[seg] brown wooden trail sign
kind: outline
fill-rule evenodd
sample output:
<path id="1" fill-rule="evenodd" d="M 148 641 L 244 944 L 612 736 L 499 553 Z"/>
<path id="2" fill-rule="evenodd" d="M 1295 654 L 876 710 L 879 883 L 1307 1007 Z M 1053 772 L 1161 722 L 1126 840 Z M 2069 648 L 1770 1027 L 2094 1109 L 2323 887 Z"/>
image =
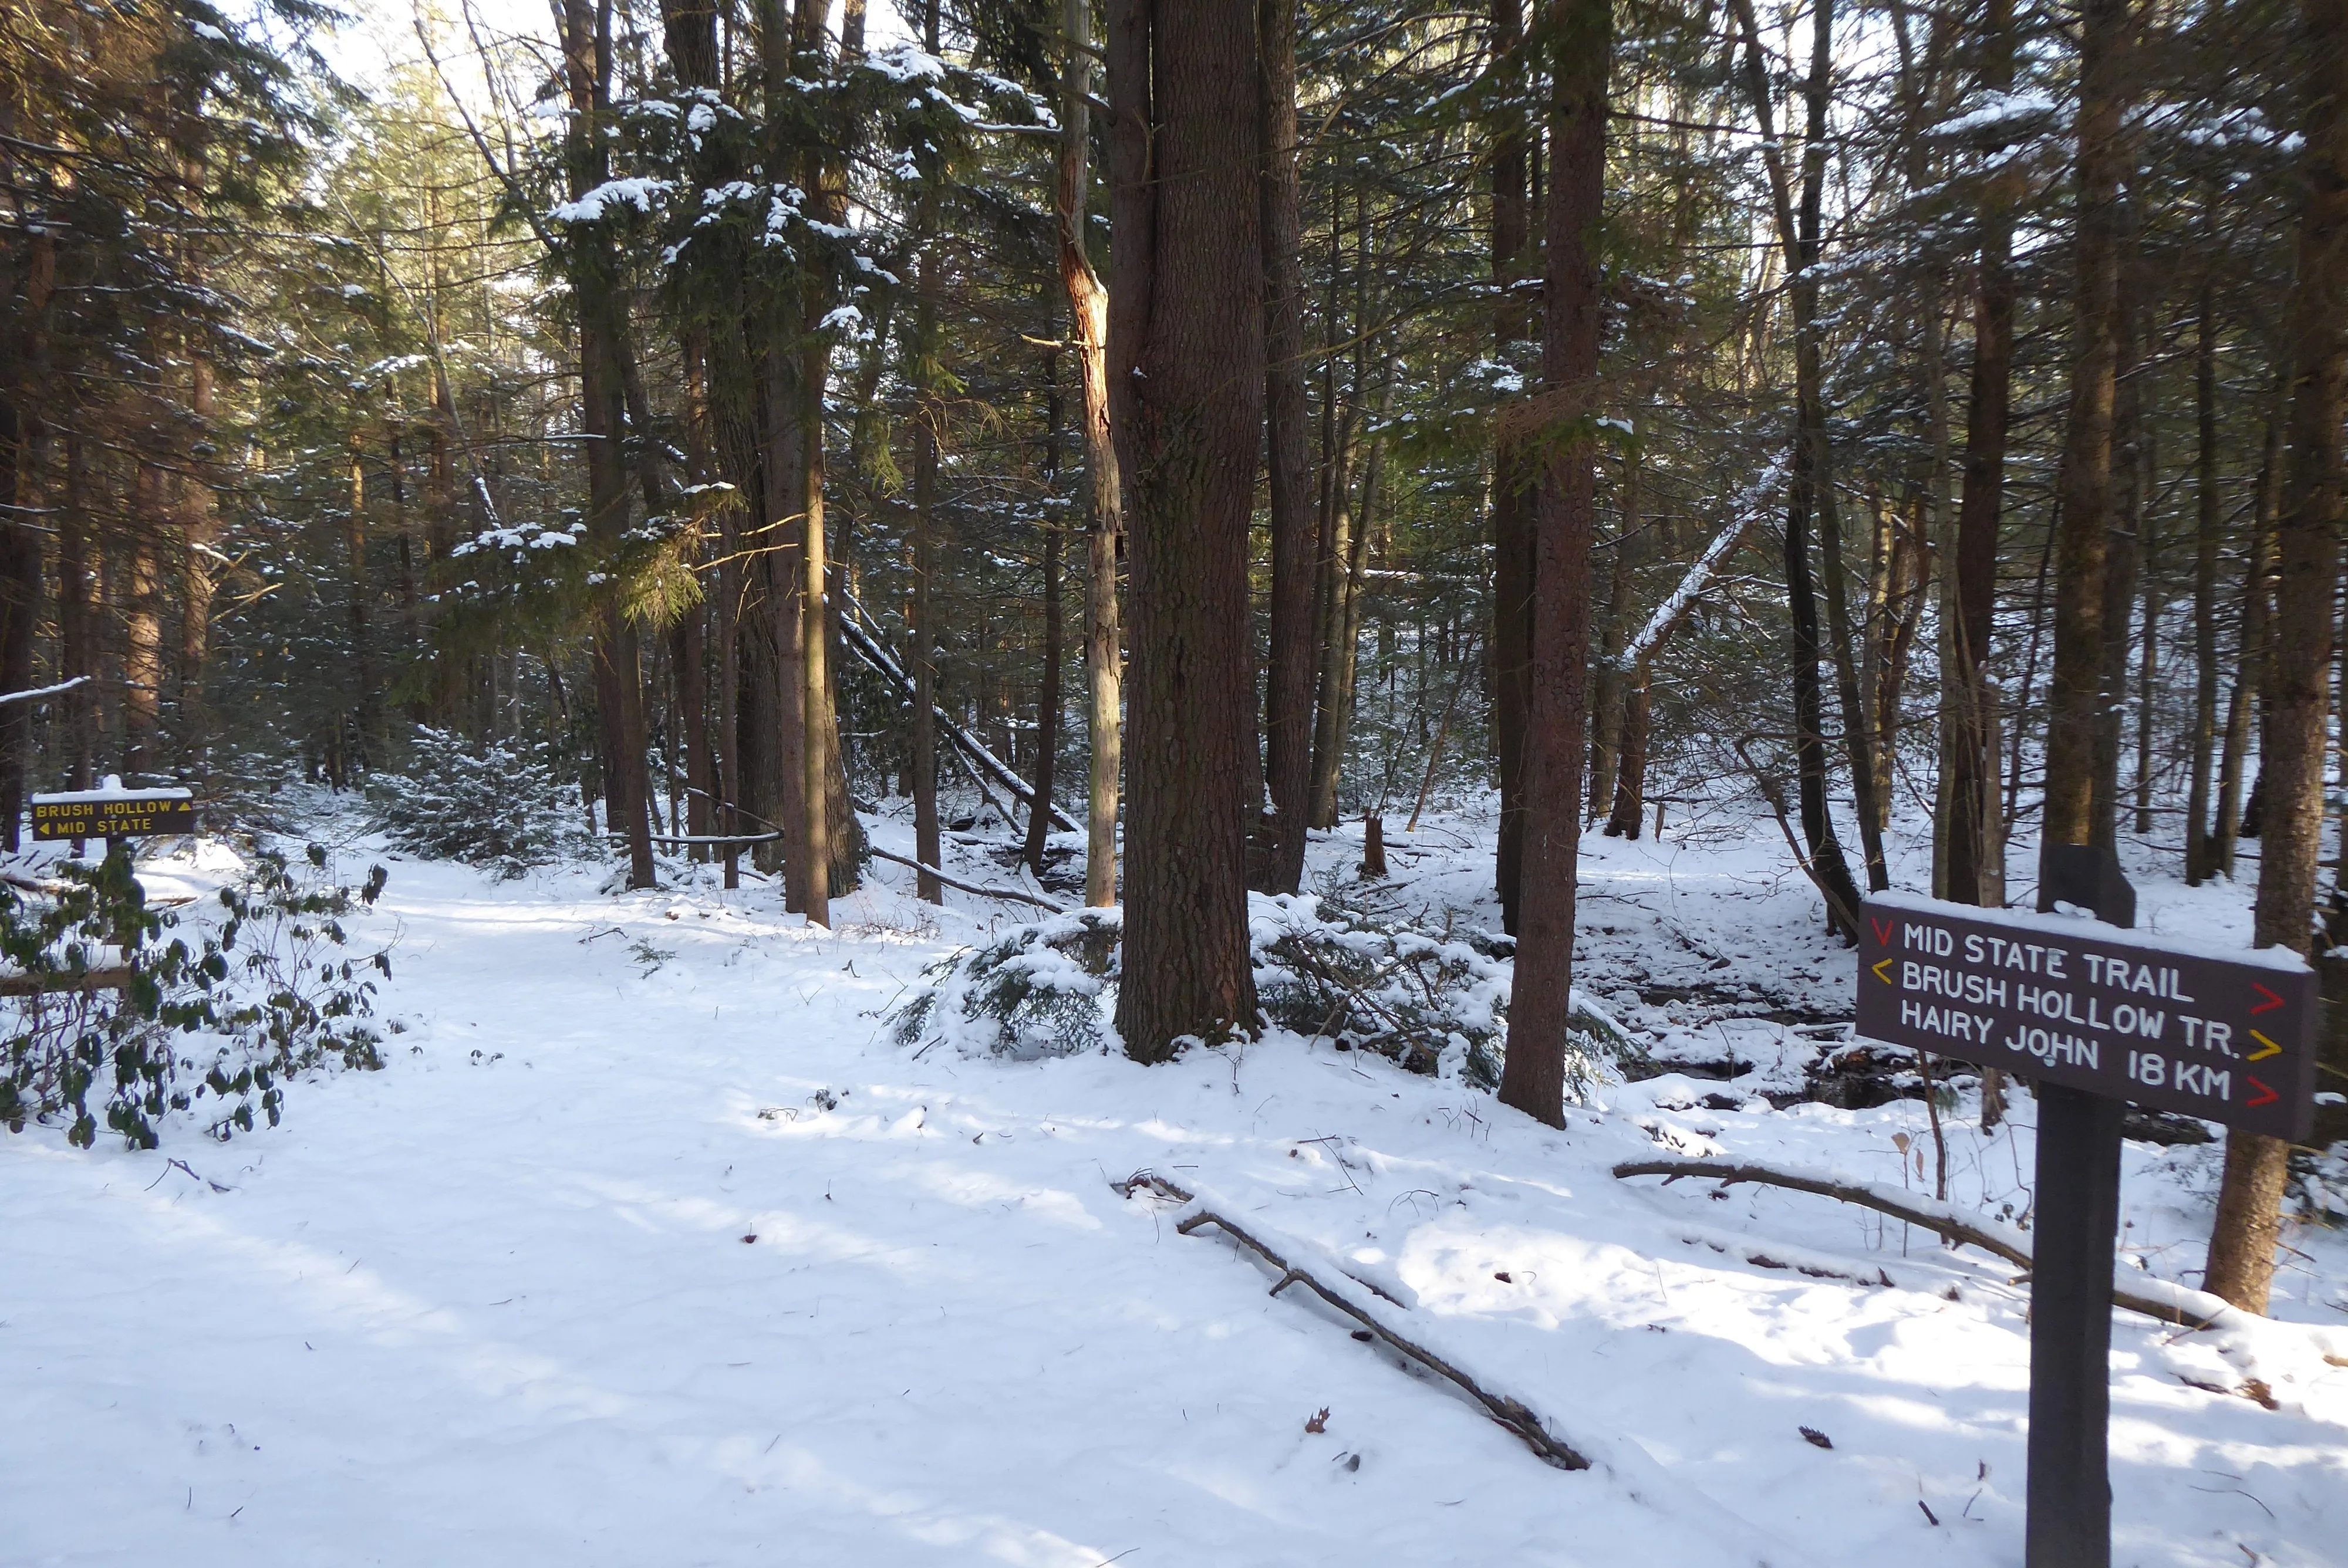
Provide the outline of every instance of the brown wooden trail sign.
<path id="1" fill-rule="evenodd" d="M 181 787 L 137 791 L 122 788 L 118 779 L 109 776 L 99 790 L 35 794 L 30 798 L 33 835 L 36 841 L 78 840 L 94 837 L 109 839 L 195 832 L 196 817 L 191 791 Z"/>
<path id="2" fill-rule="evenodd" d="M 1869 898 L 1863 912 L 1856 1030 L 1861 1037 L 2002 1069 L 2041 1081 L 2299 1142 L 2312 1130 L 2318 1000 L 2317 978 L 2302 958 L 2284 949 L 2234 949 L 2162 939 L 2081 918 L 1981 908 L 1889 893 Z"/>

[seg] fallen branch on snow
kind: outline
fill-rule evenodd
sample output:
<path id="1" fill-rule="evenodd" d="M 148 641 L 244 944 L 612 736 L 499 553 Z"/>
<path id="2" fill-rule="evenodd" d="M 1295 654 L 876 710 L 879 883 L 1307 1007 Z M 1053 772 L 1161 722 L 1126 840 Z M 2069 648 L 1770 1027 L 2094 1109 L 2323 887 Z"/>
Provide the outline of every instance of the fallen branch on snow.
<path id="1" fill-rule="evenodd" d="M 1877 1184 L 1854 1182 L 1756 1163 L 1694 1159 L 1653 1159 L 1624 1162 L 1612 1168 L 1615 1178 L 1661 1174 L 1668 1180 L 1691 1177 L 1716 1180 L 1724 1186 L 1746 1182 L 1805 1192 L 1864 1207 L 1936 1233 L 1951 1242 L 1972 1245 L 2025 1270 L 2033 1266 L 2031 1245 L 2025 1234 L 1993 1220 L 1970 1215 L 1946 1203 Z M 2198 1329 L 2236 1326 L 2245 1316 L 2218 1296 L 2147 1276 L 2126 1286 L 2115 1281 L 2113 1298 L 2115 1307 Z"/>
<path id="2" fill-rule="evenodd" d="M 1175 1225 L 1179 1234 L 1189 1235 L 1210 1224 L 1281 1271 L 1270 1293 L 1276 1296 L 1292 1284 L 1303 1284 L 1329 1306 L 1361 1324 L 1372 1337 L 1447 1379 L 1483 1408 L 1494 1420 L 1515 1435 L 1545 1461 L 1570 1471 L 1590 1469 L 1590 1460 L 1550 1434 L 1540 1416 L 1517 1399 L 1489 1391 L 1466 1371 L 1389 1327 L 1354 1293 L 1370 1289 L 1347 1275 L 1341 1286 L 1317 1276 L 1220 1212 L 1200 1204 L 1194 1194 L 1155 1173 L 1140 1172 L 1116 1188 L 1128 1198 L 1138 1187 L 1192 1207 Z"/>

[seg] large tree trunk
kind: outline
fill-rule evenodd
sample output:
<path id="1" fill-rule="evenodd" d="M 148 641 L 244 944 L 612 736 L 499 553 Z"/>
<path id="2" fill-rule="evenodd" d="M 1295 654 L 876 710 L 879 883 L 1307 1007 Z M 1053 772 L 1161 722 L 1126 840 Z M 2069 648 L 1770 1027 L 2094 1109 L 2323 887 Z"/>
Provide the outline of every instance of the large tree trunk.
<path id="1" fill-rule="evenodd" d="M 2314 890 L 2322 842 L 2322 784 L 2327 746 L 2327 679 L 2333 651 L 2343 490 L 2343 422 L 2348 415 L 2348 0 L 2301 0 L 2300 21 L 2305 144 L 2297 264 L 2284 340 L 2294 357 L 2289 503 L 2277 523 L 2279 589 L 2261 726 L 2262 773 L 2266 784 L 2254 940 L 2306 953 L 2312 946 Z M 2249 1312 L 2267 1311 L 2287 1169 L 2288 1144 L 2271 1137 L 2233 1130 L 2230 1135 L 2204 1287 Z"/>
<path id="2" fill-rule="evenodd" d="M 1525 723 L 1529 706 L 1532 601 L 1532 516 L 1535 474 L 1523 443 L 1507 421 L 1496 423 L 1491 523 L 1494 559 L 1492 723 L 1500 800 L 1495 879 L 1506 931 L 1518 931 L 1522 856 Z M 1529 334 L 1527 313 L 1514 292 L 1528 263 L 1529 241 L 1527 137 L 1521 113 L 1510 102 L 1496 115 L 1491 166 L 1492 272 L 1497 298 L 1494 323 L 1495 355 L 1503 365 L 1513 364 L 1519 345 Z M 1522 43 L 1522 0 L 1493 0 L 1493 52 L 1497 68 L 1508 63 Z"/>
<path id="3" fill-rule="evenodd" d="M 1117 823 L 1121 785 L 1122 641 L 1117 581 L 1123 531 L 1121 487 L 1111 429 L 1106 365 L 1107 297 L 1090 261 L 1085 229 L 1089 210 L 1090 0 L 1064 0 L 1065 58 L 1060 102 L 1061 128 L 1057 187 L 1058 252 L 1083 398 L 1082 434 L 1087 479 L 1086 623 L 1087 692 L 1088 800 L 1086 904 L 1100 908 L 1117 903 Z"/>
<path id="4" fill-rule="evenodd" d="M 1586 736 L 1591 552 L 1596 513 L 1594 452 L 1588 420 L 1599 408 L 1598 374 L 1604 310 L 1597 251 L 1603 210 L 1607 92 L 1612 37 L 1611 0 L 1553 0 L 1546 15 L 1554 46 L 1550 121 L 1552 172 L 1548 200 L 1543 381 L 1562 426 L 1549 441 L 1535 521 L 1534 619 L 1526 764 L 1526 824 L 1519 901 L 1520 924 L 1499 1099 L 1552 1126 L 1562 1125 Z"/>
<path id="5" fill-rule="evenodd" d="M 1252 1031 L 1257 1012 L 1248 941 L 1243 782 L 1254 707 L 1249 639 L 1249 536 L 1262 417 L 1263 364 L 1253 0 L 1112 0 L 1108 45 L 1114 236 L 1119 273 L 1109 317 L 1109 384 L 1121 470 L 1127 477 L 1131 529 L 1133 663 L 1128 737 L 1130 776 L 1124 956 L 1117 1020 L 1129 1055 L 1147 1062 L 1169 1058 L 1184 1039 L 1215 1040 Z"/>
<path id="6" fill-rule="evenodd" d="M 1265 765 L 1273 822 L 1263 891 L 1294 894 L 1301 887 L 1306 837 L 1315 652 L 1313 645 L 1314 545 L 1305 383 L 1296 81 L 1297 0 L 1259 0 L 1260 143 L 1264 163 L 1260 187 L 1266 369 L 1265 414 L 1272 569 L 1266 707 Z"/>
<path id="7" fill-rule="evenodd" d="M 2095 843 L 2096 754 L 2102 691 L 2116 362 L 2116 316 L 2122 214 L 2118 196 L 2129 0 L 2085 0 L 2082 15 L 2075 160 L 2076 206 L 2069 406 L 2057 487 L 2059 518 L 2055 541 L 2054 652 L 2048 712 L 2041 855 L 2055 846 Z M 2042 904 L 2051 884 L 2042 870 Z"/>

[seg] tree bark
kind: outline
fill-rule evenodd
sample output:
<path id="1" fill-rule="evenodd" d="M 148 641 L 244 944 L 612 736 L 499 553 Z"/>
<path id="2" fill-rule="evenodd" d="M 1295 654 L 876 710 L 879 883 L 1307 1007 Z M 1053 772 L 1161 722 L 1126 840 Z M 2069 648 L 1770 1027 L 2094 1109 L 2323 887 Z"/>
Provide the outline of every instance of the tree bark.
<path id="1" fill-rule="evenodd" d="M 2231 881 L 2234 877 L 2238 845 L 2244 822 L 2243 788 L 2248 767 L 2250 732 L 2257 711 L 2266 660 L 2272 591 L 2270 577 L 2275 521 L 2281 507 L 2284 466 L 2283 436 L 2288 422 L 2291 379 L 2288 371 L 2279 374 L 2265 431 L 2260 468 L 2253 489 L 2252 523 L 2245 559 L 2238 626 L 2237 669 L 2229 697 L 2219 778 L 2217 816 L 2214 825 L 2213 869 Z"/>
<path id="2" fill-rule="evenodd" d="M 1082 394 L 1082 431 L 1086 476 L 1086 658 L 1087 683 L 1088 804 L 1086 904 L 1096 908 L 1117 902 L 1117 828 L 1121 784 L 1123 652 L 1117 579 L 1123 537 L 1122 489 L 1112 434 L 1106 364 L 1107 296 L 1091 263 L 1086 231 L 1090 207 L 1090 0 L 1063 0 L 1065 50 L 1060 104 L 1061 134 L 1057 180 L 1058 253 Z"/>
<path id="3" fill-rule="evenodd" d="M 1495 424 L 1491 517 L 1494 556 L 1492 719 L 1500 800 L 1495 877 L 1506 931 L 1517 932 L 1521 886 L 1525 725 L 1529 707 L 1532 603 L 1532 510 L 1536 475 L 1523 444 L 1507 421 Z M 1529 313 L 1515 293 L 1529 261 L 1527 135 L 1521 114 L 1510 103 L 1495 116 L 1491 168 L 1492 272 L 1497 298 L 1494 323 L 1496 358 L 1504 365 L 1514 364 L 1519 345 L 1529 334 Z M 1522 40 L 1522 0 L 1492 0 L 1494 72 L 1514 66 Z"/>
<path id="4" fill-rule="evenodd" d="M 2199 296 L 2195 353 L 2197 524 L 2196 528 L 2193 625 L 2196 680 L 2186 831 L 2185 870 L 2188 886 L 2198 886 L 2214 872 L 2209 821 L 2218 709 L 2219 669 L 2216 606 L 2217 574 L 2223 537 L 2218 482 L 2216 381 L 2217 329 L 2213 285 L 2205 282 Z"/>
<path id="5" fill-rule="evenodd" d="M 1046 839 L 1052 826 L 1052 803 L 1059 732 L 1064 631 L 1062 571 L 1064 531 L 1060 518 L 1049 507 L 1042 528 L 1041 560 L 1044 624 L 1036 704 L 1037 748 L 1034 777 L 1034 794 L 1022 855 L 1031 872 L 1040 878 L 1045 867 Z M 1045 462 L 1045 493 L 1056 499 L 1060 466 L 1060 442 L 1063 410 L 1056 353 L 1047 357 L 1047 433 Z"/>
<path id="6" fill-rule="evenodd" d="M 916 311 L 912 354 L 915 369 L 912 581 L 908 660 L 914 686 L 910 743 L 916 833 L 916 858 L 924 867 L 942 866 L 937 795 L 935 632 L 932 585 L 936 569 L 935 517 L 942 411 L 933 387 L 938 350 L 937 208 L 934 193 L 925 189 L 917 216 L 920 252 L 916 264 Z M 927 0 L 924 9 L 924 46 L 934 54 L 939 42 L 939 0 Z M 942 884 L 928 871 L 917 871 L 917 897 L 925 902 L 942 904 Z"/>
<path id="7" fill-rule="evenodd" d="M 1946 612 L 1953 633 L 1942 737 L 1946 856 L 1943 897 L 1959 903 L 2002 907 L 2006 895 L 1993 706 L 1999 699 L 1986 674 L 1992 648 L 2011 396 L 2015 300 L 2011 258 L 2013 208 L 2022 191 L 2019 174 L 2004 169 L 1987 181 L 1981 208 L 1971 377 L 1954 555 L 1941 569 L 1953 574 L 1955 590 Z M 1982 32 L 1979 82 L 1985 94 L 2011 91 L 2014 71 L 2013 0 L 1991 0 Z"/>
<path id="8" fill-rule="evenodd" d="M 1817 282 L 1813 272 L 1820 229 L 1824 168 L 1822 76 L 1830 78 L 1831 6 L 1826 0 L 1815 11 L 1810 113 L 1816 128 L 1806 149 L 1801 208 L 1796 209 L 1776 135 L 1766 62 L 1752 0 L 1734 0 L 1745 46 L 1742 73 L 1749 100 L 1763 133 L 1763 152 L 1796 335 L 1797 421 L 1783 540 L 1792 653 L 1791 685 L 1799 817 L 1808 861 L 1806 870 L 1822 889 L 1829 927 L 1849 940 L 1857 937 L 1840 910 L 1856 910 L 1861 902 L 1832 821 L 1828 794 L 1829 765 L 1824 733 L 1820 667 L 1823 658 L 1809 534 L 1823 496 L 1831 494 L 1820 354 L 1816 326 Z M 1828 562 L 1831 570 L 1839 571 L 1838 553 Z"/>
<path id="9" fill-rule="evenodd" d="M 1564 1061 L 1570 1020 L 1578 853 L 1582 817 L 1592 541 L 1596 509 L 1593 431 L 1604 311 L 1598 255 L 1605 189 L 1605 132 L 1612 35 L 1612 0 L 1552 0 L 1545 18 L 1553 39 L 1550 131 L 1552 158 L 1546 218 L 1544 384 L 1565 424 L 1550 433 L 1535 519 L 1534 620 L 1526 764 L 1526 825 L 1519 898 L 1520 923 L 1499 1100 L 1551 1126 L 1563 1124 Z"/>
<path id="10" fill-rule="evenodd" d="M 601 551 L 615 552 L 630 521 L 624 451 L 627 425 L 620 333 L 624 330 L 624 310 L 618 294 L 617 260 L 608 230 L 594 224 L 576 226 L 562 257 L 577 309 L 582 423 L 589 479 L 588 532 Z M 592 659 L 597 711 L 606 764 L 607 828 L 625 835 L 629 850 L 629 886 L 646 888 L 657 883 L 650 835 L 644 693 L 637 634 L 623 614 L 615 585 L 606 585 L 598 606 Z M 570 196 L 575 201 L 608 179 L 609 157 L 602 128 L 610 117 L 609 87 L 612 66 L 609 0 L 561 0 L 563 71 L 572 109 L 563 153 Z"/>
<path id="11" fill-rule="evenodd" d="M 155 539 L 163 533 L 167 476 L 152 464 L 141 462 L 134 481 L 124 580 L 121 585 L 122 645 L 122 772 L 128 781 L 153 773 L 160 760 L 158 747 L 160 692 L 163 681 L 162 636 Z"/>
<path id="12" fill-rule="evenodd" d="M 1265 767 L 1273 821 L 1263 891 L 1293 894 L 1301 887 L 1306 839 L 1315 654 L 1313 643 L 1314 545 L 1305 380 L 1296 86 L 1297 0 L 1259 0 L 1260 143 L 1264 163 L 1259 188 L 1264 272 L 1266 442 L 1272 567 L 1265 734 Z"/>
<path id="13" fill-rule="evenodd" d="M 2121 805 L 2121 764 L 2130 691 L 2130 660 L 2135 642 L 2134 613 L 2140 579 L 2146 474 L 2140 372 L 2143 349 L 2140 317 L 2134 302 L 2145 281 L 2133 210 L 2124 208 L 2120 292 L 2115 300 L 2114 344 L 2115 374 L 2110 525 L 2107 529 L 2094 805 L 2094 843 L 2116 851 Z"/>
<path id="14" fill-rule="evenodd" d="M 2322 843 L 2329 670 L 2333 651 L 2343 489 L 2343 421 L 2348 415 L 2348 0 L 2302 0 L 2299 23 L 2304 134 L 2297 263 L 2284 339 L 2293 355 L 2289 505 L 2277 521 L 2278 598 L 2260 735 L 2265 786 L 2254 940 L 2306 953 L 2312 946 L 2314 891 Z M 2204 1287 L 2245 1310 L 2264 1313 L 2268 1307 L 2289 1150 L 2282 1141 L 2234 1129 L 2230 1135 Z"/>
<path id="15" fill-rule="evenodd" d="M 1211 1040 L 1252 1032 L 1257 1012 L 1249 948 L 1244 868 L 1244 749 L 1252 744 L 1254 702 L 1248 633 L 1250 525 L 1264 406 L 1254 0 L 1112 0 L 1108 39 L 1113 212 L 1119 282 L 1110 305 L 1108 361 L 1113 424 L 1130 511 L 1133 639 L 1126 917 L 1117 1023 L 1128 1054 L 1144 1062 L 1169 1059 L 1186 1039 Z"/>
<path id="16" fill-rule="evenodd" d="M 2096 842 L 2096 746 L 2101 705 L 2116 359 L 2115 331 L 2122 214 L 2117 193 L 2126 98 L 2124 78 L 2130 20 L 2128 0 L 2083 0 L 2075 158 L 2076 209 L 2069 405 L 2057 486 L 2059 518 L 2055 541 L 2054 648 L 2046 739 L 2041 848 Z"/>

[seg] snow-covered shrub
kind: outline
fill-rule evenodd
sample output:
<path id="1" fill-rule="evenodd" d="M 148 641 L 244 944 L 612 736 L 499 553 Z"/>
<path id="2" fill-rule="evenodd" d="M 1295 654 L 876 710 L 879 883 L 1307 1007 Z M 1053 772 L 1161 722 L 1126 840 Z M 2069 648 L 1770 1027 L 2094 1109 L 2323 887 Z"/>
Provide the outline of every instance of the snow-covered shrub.
<path id="1" fill-rule="evenodd" d="M 1252 898 L 1251 925 L 1259 1005 L 1270 1022 L 1298 1033 L 1385 1055 L 1411 1071 L 1459 1077 L 1483 1089 L 1498 1087 L 1504 1055 L 1512 964 L 1488 939 L 1468 939 L 1447 927 L 1433 932 L 1406 922 L 1381 922 L 1324 898 L 1301 896 Z M 1568 1094 L 1583 1099 L 1634 1046 L 1623 1030 L 1578 990 L 1572 994 L 1566 1052 Z"/>
<path id="2" fill-rule="evenodd" d="M 1270 1026 L 1388 1057 L 1412 1071 L 1457 1077 L 1487 1090 L 1498 1084 L 1503 1057 L 1511 964 L 1492 947 L 1405 924 L 1381 924 L 1311 897 L 1251 898 L 1251 946 L 1260 1009 Z M 958 953 L 931 968 L 932 983 L 896 1010 L 894 1038 L 906 1046 L 949 1040 L 964 1052 L 1027 1060 L 1076 1053 L 1108 1045 L 1121 937 L 1121 911 L 1087 909 L 1015 927 L 983 948 Z M 1581 1097 L 1636 1048 L 1622 1030 L 1578 991 L 1567 1046 L 1568 1091 Z"/>
<path id="3" fill-rule="evenodd" d="M 0 1014 L 0 1122 L 19 1132 L 28 1122 L 65 1125 L 69 1143 L 90 1147 L 101 1119 L 132 1147 L 155 1147 L 163 1120 L 174 1111 L 197 1111 L 211 1135 L 223 1139 L 254 1124 L 256 1109 L 273 1126 L 279 1120 L 284 1080 L 314 1068 L 379 1068 L 378 1037 L 357 1021 L 370 1012 L 374 985 L 365 971 L 390 972 L 385 950 L 355 961 L 343 954 L 352 939 L 345 922 L 380 894 L 386 873 L 377 866 L 356 889 L 333 881 L 324 851 L 313 846 L 301 872 L 275 851 L 258 851 L 241 881 L 220 891 L 220 924 L 201 928 L 195 944 L 171 935 L 179 916 L 149 908 L 125 854 L 110 856 L 94 866 L 59 863 L 59 880 L 37 890 L 0 886 L 0 956 L 8 967 Z"/>
<path id="4" fill-rule="evenodd" d="M 510 880 L 585 848 L 584 835 L 561 801 L 562 787 L 545 745 L 518 741 L 493 741 L 476 750 L 458 735 L 419 727 L 407 773 L 377 774 L 369 790 L 374 820 L 393 847 L 429 858 L 454 860 L 487 868 Z"/>
<path id="5" fill-rule="evenodd" d="M 911 999 L 895 1015 L 895 1036 L 901 1044 L 947 1038 L 966 1053 L 1004 1055 L 1019 1061 L 1074 1054 L 1102 1046 L 1110 1035 L 1107 1004 L 1116 976 L 1122 930 L 1121 909 L 1084 909 L 1014 928 L 986 947 L 952 956 L 928 970 L 934 983 Z"/>

